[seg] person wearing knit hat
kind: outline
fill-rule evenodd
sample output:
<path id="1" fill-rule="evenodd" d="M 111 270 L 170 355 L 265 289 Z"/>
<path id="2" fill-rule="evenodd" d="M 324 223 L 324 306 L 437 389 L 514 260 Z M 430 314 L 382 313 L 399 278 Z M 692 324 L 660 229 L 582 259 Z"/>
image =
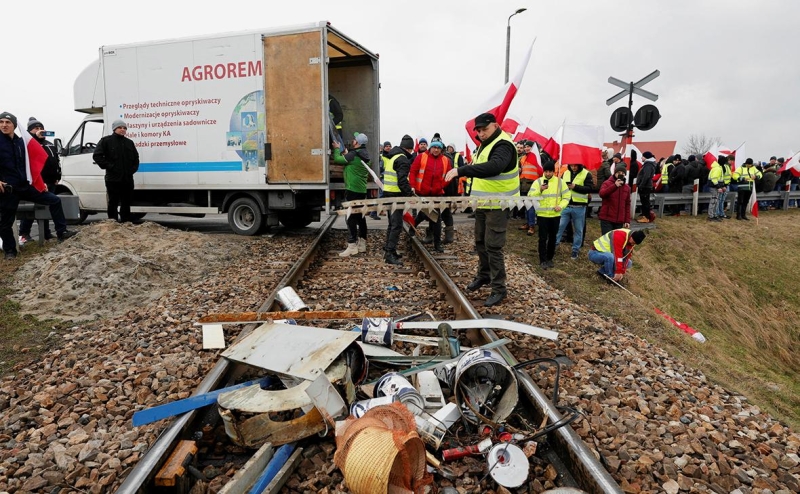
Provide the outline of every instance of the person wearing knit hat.
<path id="1" fill-rule="evenodd" d="M 27 129 L 30 133 L 34 128 L 39 127 L 43 130 L 44 128 L 43 124 L 37 119 L 34 117 L 30 117 L 28 121 Z"/>
<path id="2" fill-rule="evenodd" d="M 646 237 L 646 231 L 642 230 L 632 231 L 626 228 L 620 228 L 606 233 L 594 241 L 588 255 L 589 260 L 601 266 L 596 273 L 604 279 L 608 279 L 618 282 L 622 280 L 627 271 L 632 265 L 632 257 L 635 246 L 641 244 Z"/>
<path id="3" fill-rule="evenodd" d="M 112 133 L 100 139 L 95 149 L 93 156 L 94 161 L 100 168 L 105 170 L 105 184 L 108 198 L 107 209 L 108 218 L 122 223 L 129 222 L 137 224 L 142 222 L 132 217 L 130 210 L 134 192 L 134 174 L 138 171 L 139 163 L 139 155 L 133 141 L 126 136 L 127 126 L 123 120 L 119 119 L 113 121 L 111 127 Z"/>
<path id="4" fill-rule="evenodd" d="M 4 112 L 0 113 L 0 120 L 7 120 L 13 125 L 12 130 L 16 128 L 17 126 L 17 117 L 12 114 L 8 112 L 4 111 Z"/>
<path id="5" fill-rule="evenodd" d="M 332 161 L 338 165 L 343 165 L 343 173 L 345 190 L 344 195 L 344 202 L 365 199 L 367 194 L 367 183 L 369 179 L 368 167 L 371 160 L 367 148 L 368 138 L 366 134 L 356 132 L 349 151 L 344 154 L 337 139 L 332 144 L 333 148 Z M 363 213 L 352 213 L 347 216 L 346 221 L 348 229 L 347 249 L 339 253 L 339 257 L 348 257 L 367 252 L 367 223 Z"/>
<path id="6" fill-rule="evenodd" d="M 54 194 L 56 193 L 56 185 L 61 179 L 61 169 L 58 150 L 54 144 L 44 138 L 43 133 L 45 128 L 41 121 L 34 117 L 30 117 L 27 126 L 27 130 L 33 139 L 41 145 L 47 156 L 40 174 L 43 181 L 48 191 Z M 27 242 L 31 240 L 31 232 L 33 223 L 33 219 L 22 219 L 19 224 L 19 243 L 20 247 L 24 246 Z M 47 240 L 54 238 L 50 228 L 50 220 L 44 220 L 44 224 L 39 233 L 40 239 Z"/>
<path id="7" fill-rule="evenodd" d="M 384 198 L 407 197 L 412 195 L 412 189 L 408 179 L 411 165 L 413 160 L 412 156 L 414 145 L 414 139 L 408 133 L 402 137 L 399 147 L 394 147 L 384 155 Z M 399 265 L 403 264 L 397 249 L 403 224 L 403 207 L 398 207 L 392 212 L 387 212 L 389 223 L 386 235 L 386 242 L 384 246 L 384 262 L 393 265 Z"/>
<path id="8" fill-rule="evenodd" d="M 59 241 L 66 240 L 77 233 L 68 230 L 60 198 L 48 190 L 39 173 L 33 175 L 29 182 L 26 169 L 26 161 L 30 161 L 32 169 L 43 165 L 47 158 L 47 153 L 40 145 L 27 147 L 23 139 L 15 133 L 17 118 L 9 112 L 1 112 L 0 117 L 0 236 L 6 261 L 17 257 L 17 240 L 14 235 L 13 228 L 19 204 L 23 200 L 47 206 L 54 224 Z"/>
<path id="9" fill-rule="evenodd" d="M 754 162 L 752 158 L 747 158 L 741 167 L 736 168 L 732 175 L 732 180 L 738 184 L 736 208 L 736 220 L 750 220 L 747 217 L 747 206 L 749 202 L 756 183 L 762 178 L 762 173 L 754 166 Z"/>
<path id="10" fill-rule="evenodd" d="M 417 154 L 421 154 L 422 153 L 427 152 L 428 146 L 428 142 L 426 138 L 423 137 L 418 140 L 417 153 Z"/>

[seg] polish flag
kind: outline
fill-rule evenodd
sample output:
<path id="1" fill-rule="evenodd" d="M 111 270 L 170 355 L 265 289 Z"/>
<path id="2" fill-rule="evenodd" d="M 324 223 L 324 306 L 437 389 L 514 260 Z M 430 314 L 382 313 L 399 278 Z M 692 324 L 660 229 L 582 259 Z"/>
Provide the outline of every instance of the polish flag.
<path id="1" fill-rule="evenodd" d="M 758 211 L 759 213 L 758 202 L 756 196 L 756 188 L 752 187 L 751 195 L 747 206 L 747 210 L 750 211 L 751 215 L 758 218 Z"/>
<path id="2" fill-rule="evenodd" d="M 563 141 L 564 127 L 562 124 L 558 129 L 553 136 L 551 136 L 543 146 L 542 149 L 545 152 L 555 161 L 559 161 L 560 156 L 561 152 L 561 142 Z"/>
<path id="3" fill-rule="evenodd" d="M 516 143 L 517 139 L 516 136 L 519 130 L 524 127 L 521 123 L 523 121 L 516 116 L 508 114 L 505 118 L 500 126 L 502 130 L 511 136 L 515 136 L 514 140 Z"/>
<path id="4" fill-rule="evenodd" d="M 800 152 L 796 153 L 789 152 L 790 156 L 779 169 L 777 173 L 782 173 L 787 170 L 791 171 L 792 174 L 796 177 L 800 177 Z"/>
<path id="5" fill-rule="evenodd" d="M 711 169 L 713 163 L 717 161 L 717 157 L 720 155 L 727 156 L 734 154 L 736 150 L 732 150 L 726 146 L 716 146 L 708 150 L 703 157 L 705 162 L 708 169 Z"/>
<path id="6" fill-rule="evenodd" d="M 510 106 L 520 86 L 536 40 L 534 40 L 524 58 L 521 67 L 515 75 L 501 90 L 496 93 L 479 107 L 480 108 L 469 121 L 466 122 L 465 127 L 468 134 L 475 144 L 479 145 L 480 141 L 476 139 L 474 128 L 475 120 L 475 116 L 482 113 L 492 113 L 495 117 L 498 123 L 502 126 Z"/>
<path id="7" fill-rule="evenodd" d="M 571 124 L 566 126 L 562 133 L 562 138 L 561 161 L 565 164 L 580 163 L 587 169 L 591 171 L 599 168 L 602 162 L 601 151 L 603 147 L 604 132 L 602 126 L 586 125 L 575 125 Z"/>
<path id="8" fill-rule="evenodd" d="M 537 144 L 541 148 L 548 142 L 548 138 L 547 138 L 531 129 L 527 127 L 520 132 L 515 137 L 515 141 L 519 139 L 531 140 Z"/>
<path id="9" fill-rule="evenodd" d="M 25 157 L 26 176 L 28 181 L 37 191 L 42 192 L 46 191 L 47 187 L 42 178 L 41 173 L 48 156 L 43 147 L 34 139 L 30 135 L 26 130 L 20 128 L 20 133 L 27 150 Z"/>

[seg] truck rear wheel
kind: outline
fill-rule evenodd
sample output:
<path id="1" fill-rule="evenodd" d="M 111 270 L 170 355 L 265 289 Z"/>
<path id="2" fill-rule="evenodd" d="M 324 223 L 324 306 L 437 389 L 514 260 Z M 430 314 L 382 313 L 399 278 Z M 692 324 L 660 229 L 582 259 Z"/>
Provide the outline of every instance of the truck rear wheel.
<path id="1" fill-rule="evenodd" d="M 231 228 L 236 234 L 248 236 L 256 235 L 261 229 L 263 215 L 256 201 L 249 197 L 241 197 L 233 201 L 228 212 L 228 222 Z"/>
<path id="2" fill-rule="evenodd" d="M 309 209 L 297 209 L 293 210 L 280 210 L 277 212 L 279 221 L 287 228 L 301 228 L 309 225 L 313 220 L 314 212 Z"/>

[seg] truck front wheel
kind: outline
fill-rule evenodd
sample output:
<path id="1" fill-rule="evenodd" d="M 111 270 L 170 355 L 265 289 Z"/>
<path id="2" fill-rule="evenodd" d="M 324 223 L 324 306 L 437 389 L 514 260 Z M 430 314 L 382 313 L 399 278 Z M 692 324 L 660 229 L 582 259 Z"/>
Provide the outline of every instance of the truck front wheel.
<path id="1" fill-rule="evenodd" d="M 231 228 L 236 234 L 248 236 L 256 235 L 260 231 L 262 224 L 262 213 L 256 201 L 249 197 L 241 197 L 233 201 L 228 212 L 228 221 Z"/>

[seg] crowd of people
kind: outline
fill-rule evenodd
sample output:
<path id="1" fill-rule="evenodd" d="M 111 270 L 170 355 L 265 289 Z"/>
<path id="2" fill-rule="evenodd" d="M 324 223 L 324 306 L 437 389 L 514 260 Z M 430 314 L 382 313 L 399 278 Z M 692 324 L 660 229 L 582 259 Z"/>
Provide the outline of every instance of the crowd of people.
<path id="1" fill-rule="evenodd" d="M 562 241 L 570 243 L 570 259 L 577 260 L 583 247 L 591 193 L 600 192 L 604 206 L 599 215 L 602 227 L 602 236 L 591 242 L 588 259 L 600 265 L 597 274 L 609 280 L 620 281 L 630 265 L 634 246 L 642 242 L 646 234 L 630 230 L 630 187 L 625 181 L 626 169 L 618 154 L 608 161 L 616 164 L 607 180 L 597 185 L 593 174 L 580 163 L 570 163 L 557 173 L 555 161 L 534 154 L 532 141 L 515 142 L 499 126 L 494 115 L 485 112 L 475 118 L 474 131 L 479 144 L 468 164 L 452 143 L 446 146 L 437 132 L 429 142 L 425 137 L 417 141 L 405 134 L 397 147 L 385 140 L 380 153 L 383 188 L 380 196 L 385 198 L 458 196 L 485 197 L 516 197 L 524 195 L 538 198 L 538 206 L 512 210 L 502 209 L 499 203 L 485 202 L 469 213 L 475 219 L 474 235 L 478 264 L 474 279 L 465 287 L 469 291 L 476 291 L 488 285 L 490 292 L 483 305 L 490 307 L 500 303 L 508 296 L 504 252 L 509 221 L 513 216 L 525 220 L 521 228 L 534 235 L 538 226 L 538 250 L 541 269 L 552 269 L 557 245 Z M 356 133 L 349 149 L 342 151 L 339 144 L 333 143 L 333 162 L 342 165 L 346 200 L 364 199 L 371 160 L 365 148 L 369 140 L 365 134 Z M 409 234 L 414 234 L 423 222 L 429 223 L 423 243 L 431 243 L 435 252 L 444 252 L 443 245 L 453 241 L 453 217 L 450 208 L 415 213 Z M 402 207 L 388 213 L 388 228 L 382 256 L 387 264 L 402 265 L 403 261 L 397 249 L 404 220 Z M 347 216 L 348 236 L 347 246 L 339 255 L 344 258 L 367 251 L 367 224 L 363 214 L 352 213 Z"/>

